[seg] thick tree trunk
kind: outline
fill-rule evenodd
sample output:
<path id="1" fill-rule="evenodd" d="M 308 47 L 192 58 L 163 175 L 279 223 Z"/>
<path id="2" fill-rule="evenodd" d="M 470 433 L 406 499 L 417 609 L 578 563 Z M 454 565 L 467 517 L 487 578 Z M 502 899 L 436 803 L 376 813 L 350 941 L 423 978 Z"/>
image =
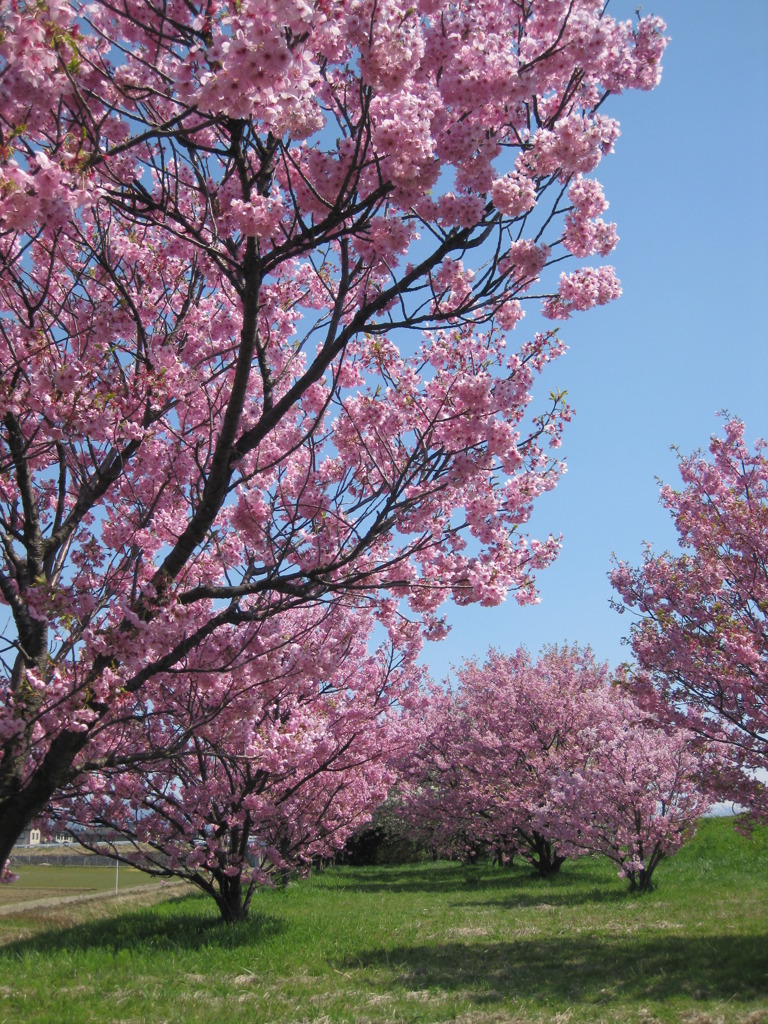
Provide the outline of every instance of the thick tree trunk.
<path id="1" fill-rule="evenodd" d="M 234 924 L 246 920 L 249 912 L 250 899 L 245 897 L 241 876 L 233 877 L 222 876 L 217 879 L 218 883 L 218 888 L 213 894 L 223 921 L 227 924 Z"/>
<path id="2" fill-rule="evenodd" d="M 246 920 L 248 916 L 248 910 L 241 901 L 232 898 L 226 900 L 217 896 L 216 900 L 223 922 L 228 925 L 238 923 Z"/>
<path id="3" fill-rule="evenodd" d="M 87 741 L 87 733 L 71 733 L 63 732 L 53 740 L 42 762 L 25 784 L 21 785 L 22 765 L 4 762 L 0 774 L 0 874 L 3 869 L 15 843 L 23 831 L 36 817 L 44 812 L 56 790 L 74 774 L 71 769 L 72 762 Z"/>
<path id="4" fill-rule="evenodd" d="M 566 858 L 557 854 L 551 841 L 546 840 L 539 836 L 536 836 L 534 846 L 535 855 L 532 857 L 531 862 L 540 876 L 545 878 L 555 876 L 559 871 Z"/>
<path id="5" fill-rule="evenodd" d="M 3 806 L 0 810 L 0 876 L 3 871 L 12 852 L 14 845 L 30 821 L 25 807 L 10 801 L 5 801 Z"/>
<path id="6" fill-rule="evenodd" d="M 652 878 L 656 864 L 650 869 L 645 869 L 635 872 L 633 872 L 628 875 L 630 883 L 630 890 L 634 892 L 643 893 L 651 892 L 654 888 Z"/>
<path id="7" fill-rule="evenodd" d="M 645 861 L 645 867 L 628 873 L 630 885 L 630 890 L 639 893 L 647 893 L 653 890 L 654 886 L 652 880 L 653 875 L 660 862 L 664 859 L 665 854 L 660 844 L 656 843 L 651 854 Z M 641 856 L 643 851 L 641 845 Z"/>

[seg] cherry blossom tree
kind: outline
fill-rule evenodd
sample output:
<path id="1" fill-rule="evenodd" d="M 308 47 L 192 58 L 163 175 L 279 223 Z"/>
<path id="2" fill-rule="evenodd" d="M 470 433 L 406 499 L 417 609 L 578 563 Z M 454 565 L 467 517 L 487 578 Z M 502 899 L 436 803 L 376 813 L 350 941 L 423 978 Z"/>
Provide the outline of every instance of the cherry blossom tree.
<path id="1" fill-rule="evenodd" d="M 630 889 L 645 893 L 653 888 L 652 877 L 659 864 L 678 850 L 694 833 L 699 819 L 708 809 L 711 801 L 700 785 L 701 763 L 692 745 L 693 735 L 685 729 L 660 726 L 654 715 L 642 709 L 630 694 L 614 687 L 603 707 L 599 730 L 580 737 L 583 762 L 553 783 L 550 799 L 562 849 L 569 854 L 599 853 L 616 863 L 620 877 L 629 879 Z"/>
<path id="2" fill-rule="evenodd" d="M 418 673 L 385 645 L 374 656 L 368 653 L 369 637 L 361 614 L 349 615 L 340 623 L 338 608 L 322 619 L 302 609 L 271 619 L 261 633 L 259 657 L 234 674 L 201 671 L 185 676 L 185 686 L 176 686 L 157 707 L 145 707 L 128 722 L 119 741 L 134 750 L 164 751 L 163 756 L 126 769 L 123 764 L 79 779 L 56 802 L 54 811 L 83 846 L 133 865 L 152 875 L 184 878 L 212 897 L 226 923 L 246 918 L 254 890 L 276 875 L 307 867 L 315 857 L 332 855 L 383 801 L 395 776 L 389 761 L 405 736 L 392 719 L 393 711 L 406 705 Z"/>
<path id="3" fill-rule="evenodd" d="M 534 573 L 556 556 L 557 540 L 528 540 L 522 530 L 537 496 L 556 484 L 560 431 L 570 411 L 559 393 L 535 415 L 529 408 L 534 375 L 564 350 L 556 332 L 533 333 L 509 352 L 505 346 L 527 299 L 555 321 L 618 296 L 613 268 L 583 266 L 552 276 L 561 259 L 607 256 L 617 240 L 600 184 L 589 176 L 617 139 L 618 123 L 602 111 L 607 95 L 657 84 L 665 41 L 659 18 L 617 23 L 598 0 L 419 1 L 135 0 L 19 0 L 0 9 L 0 589 L 7 613 L 0 708 L 0 864 L 23 826 L 81 774 L 147 765 L 165 743 L 184 750 L 177 731 L 157 730 L 155 751 L 116 742 L 132 716 L 191 690 L 202 663 L 208 679 L 229 678 L 257 658 L 264 624 L 294 610 L 342 605 L 374 614 L 396 646 L 443 630 L 438 608 L 445 599 L 495 605 L 509 592 L 532 601 Z"/>
<path id="4" fill-rule="evenodd" d="M 432 684 L 426 687 L 407 715 L 403 716 L 402 724 L 412 738 L 413 746 L 395 759 L 397 781 L 388 803 L 393 816 L 417 843 L 438 855 L 467 860 L 474 860 L 488 843 L 488 831 L 472 799 L 470 788 L 456 745 L 464 740 L 472 726 L 458 694 L 443 687 Z"/>
<path id="5" fill-rule="evenodd" d="M 701 453 L 679 459 L 683 490 L 663 486 L 660 500 L 673 516 L 682 552 L 656 555 L 647 546 L 639 569 L 619 561 L 612 571 L 612 581 L 626 608 L 636 609 L 639 615 L 631 630 L 631 644 L 641 669 L 634 679 L 634 688 L 645 701 L 655 702 L 661 715 L 685 725 L 709 743 L 716 753 L 704 780 L 719 796 L 738 800 L 759 817 L 768 816 L 768 789 L 765 781 L 768 768 L 768 463 L 764 441 L 758 441 L 752 451 L 744 440 L 744 423 L 732 418 L 726 423 L 723 437 L 712 437 L 708 456 Z"/>
<path id="6" fill-rule="evenodd" d="M 595 852 L 609 857 L 634 888 L 647 891 L 657 865 L 688 839 L 709 802 L 699 785 L 700 763 L 687 730 L 665 728 L 624 689 L 624 673 L 613 675 L 606 664 L 597 664 L 589 648 L 546 648 L 535 662 L 523 648 L 508 656 L 492 650 L 484 663 L 467 662 L 458 673 L 454 693 L 436 688 L 426 710 L 419 708 L 423 731 L 415 755 L 405 766 L 401 794 L 409 820 L 444 853 L 462 855 L 482 848 L 498 855 L 521 854 L 543 878 L 556 874 L 565 859 Z"/>
<path id="7" fill-rule="evenodd" d="M 581 768 L 587 757 L 587 747 L 603 729 L 611 694 L 609 666 L 597 663 L 589 649 L 566 647 L 545 649 L 535 662 L 524 648 L 508 655 L 492 650 L 483 664 L 470 660 L 457 673 L 455 691 L 434 690 L 426 714 L 422 713 L 422 737 L 416 754 L 403 773 L 407 788 L 407 812 L 414 826 L 426 831 L 440 850 L 450 853 L 486 848 L 501 858 L 519 853 L 543 877 L 555 875 L 566 858 L 560 842 L 572 834 L 572 812 L 564 826 L 564 804 L 557 796 L 557 783 Z"/>

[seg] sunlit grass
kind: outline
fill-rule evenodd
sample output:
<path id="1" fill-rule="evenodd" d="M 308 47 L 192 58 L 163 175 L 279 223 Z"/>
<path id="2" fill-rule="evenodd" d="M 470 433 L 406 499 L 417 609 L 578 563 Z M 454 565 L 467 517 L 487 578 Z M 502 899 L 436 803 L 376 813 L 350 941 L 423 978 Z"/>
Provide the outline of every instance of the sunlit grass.
<path id="1" fill-rule="evenodd" d="M 262 1024 L 379 1024 L 385 1022 L 496 1024 L 560 1022 L 662 1022 L 762 1024 L 768 1020 L 768 829 L 749 840 L 734 834 L 730 821 L 705 821 L 695 842 L 658 870 L 658 889 L 646 897 L 631 896 L 607 863 L 595 860 L 566 864 L 560 876 L 547 882 L 532 877 L 528 869 L 469 868 L 445 863 L 388 868 L 334 869 L 283 890 L 265 890 L 257 896 L 249 923 L 228 928 L 219 924 L 214 903 L 194 896 L 131 910 L 105 901 L 42 915 L 0 920 L 0 1022 L 148 1022 L 219 1023 L 227 1019 Z"/>
<path id="2" fill-rule="evenodd" d="M 151 877 L 133 868 L 122 866 L 116 871 L 115 866 L 48 866 L 44 864 L 22 864 L 13 868 L 19 880 L 11 885 L 0 886 L 0 908 L 15 904 L 63 895 L 102 893 L 122 892 L 133 887 L 146 885 L 154 881 Z"/>

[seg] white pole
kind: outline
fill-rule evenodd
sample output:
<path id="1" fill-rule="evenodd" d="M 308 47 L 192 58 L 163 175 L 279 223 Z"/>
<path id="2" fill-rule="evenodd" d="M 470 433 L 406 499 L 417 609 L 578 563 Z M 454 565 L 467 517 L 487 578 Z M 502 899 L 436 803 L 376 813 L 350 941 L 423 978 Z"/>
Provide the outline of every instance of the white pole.
<path id="1" fill-rule="evenodd" d="M 118 893 L 119 875 L 119 860 L 116 860 L 115 887 L 115 895 L 119 894 Z"/>

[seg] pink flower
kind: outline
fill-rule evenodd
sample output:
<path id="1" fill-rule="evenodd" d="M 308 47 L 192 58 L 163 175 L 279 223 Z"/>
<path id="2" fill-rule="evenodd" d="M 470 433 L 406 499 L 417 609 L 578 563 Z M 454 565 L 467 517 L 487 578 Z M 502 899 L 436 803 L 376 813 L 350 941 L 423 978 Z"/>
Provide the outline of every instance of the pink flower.
<path id="1" fill-rule="evenodd" d="M 517 217 L 532 210 L 536 203 L 536 192 L 535 185 L 531 178 L 518 172 L 506 175 L 495 180 L 491 188 L 491 195 L 495 206 L 501 213 L 513 217 Z"/>

